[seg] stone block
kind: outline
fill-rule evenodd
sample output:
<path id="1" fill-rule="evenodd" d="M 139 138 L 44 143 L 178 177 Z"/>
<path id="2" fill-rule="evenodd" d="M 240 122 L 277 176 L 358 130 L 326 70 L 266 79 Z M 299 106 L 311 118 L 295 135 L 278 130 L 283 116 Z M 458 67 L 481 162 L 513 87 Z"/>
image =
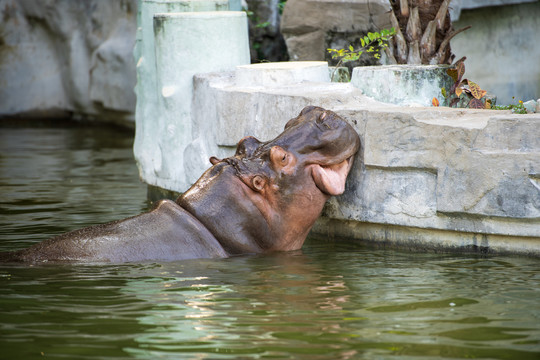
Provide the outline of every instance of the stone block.
<path id="1" fill-rule="evenodd" d="M 450 89 L 453 82 L 451 78 L 446 72 L 448 66 L 438 65 L 387 65 L 385 66 L 372 66 L 358 67 L 354 68 L 351 79 L 351 83 L 360 89 L 364 94 L 382 102 L 405 106 L 410 105 L 431 106 L 433 97 L 441 98 L 441 88 Z"/>
<path id="2" fill-rule="evenodd" d="M 159 110 L 160 103 L 158 86 L 156 82 L 156 63 L 154 25 L 154 14 L 172 12 L 180 13 L 184 12 L 225 11 L 230 8 L 227 0 L 200 0 L 196 1 L 178 0 L 139 0 L 138 4 L 136 41 L 133 53 L 136 64 L 137 82 L 135 90 L 137 100 L 135 112 L 136 132 L 134 147 L 134 154 L 138 165 L 141 178 L 149 184 L 157 185 L 156 175 L 154 171 L 160 167 L 163 160 L 161 150 L 158 144 L 154 141 L 166 127 L 159 127 L 164 124 Z M 190 102 L 189 98 L 185 98 L 183 102 Z"/>
<path id="3" fill-rule="evenodd" d="M 523 105 L 527 112 L 527 113 L 532 114 L 530 113 L 535 113 L 538 106 L 537 102 L 534 100 L 530 100 L 525 102 L 524 101 Z"/>
<path id="4" fill-rule="evenodd" d="M 437 206 L 436 192 L 437 186 L 437 172 L 431 169 L 390 167 L 382 168 L 355 164 L 350 176 L 355 178 L 355 182 L 349 182 L 346 190 L 348 194 L 331 199 L 325 208 L 324 216 L 344 220 L 366 221 L 393 224 L 398 223 L 410 226 L 426 225 L 426 220 L 436 218 Z"/>
<path id="5" fill-rule="evenodd" d="M 329 72 L 327 63 L 320 61 L 306 61 L 302 62 L 288 62 L 266 63 L 238 66 L 235 75 L 237 87 L 273 87 L 294 84 L 305 81 L 316 82 L 329 82 Z"/>
<path id="6" fill-rule="evenodd" d="M 233 154 L 236 141 L 247 135 L 253 135 L 264 141 L 280 133 L 284 124 L 306 105 L 317 105 L 333 110 L 354 126 L 362 139 L 363 147 L 349 176 L 345 194 L 329 201 L 323 213 L 323 221 L 328 226 L 315 231 L 330 231 L 329 224 L 336 222 L 336 233 L 350 225 L 355 228 L 361 225 L 376 228 L 394 238 L 420 232 L 419 238 L 443 246 L 474 246 L 476 239 L 481 238 L 498 249 L 516 249 L 508 241 L 526 245 L 529 252 L 532 239 L 540 239 L 540 144 L 540 118 L 536 115 L 517 115 L 507 111 L 412 107 L 402 107 L 381 103 L 363 95 L 352 84 L 304 82 L 286 85 L 239 87 L 234 72 L 196 75 L 195 80 L 193 122 L 194 133 L 206 134 L 193 142 L 193 154 L 205 151 L 200 164 L 190 168 L 198 175 L 209 166 L 208 157 L 212 155 L 227 156 Z M 442 234 L 448 237 L 448 244 L 437 237 Z M 369 232 L 369 238 L 380 240 L 377 234 Z M 362 233 L 351 232 L 352 236 L 363 239 Z M 409 240 L 415 242 L 416 234 Z"/>

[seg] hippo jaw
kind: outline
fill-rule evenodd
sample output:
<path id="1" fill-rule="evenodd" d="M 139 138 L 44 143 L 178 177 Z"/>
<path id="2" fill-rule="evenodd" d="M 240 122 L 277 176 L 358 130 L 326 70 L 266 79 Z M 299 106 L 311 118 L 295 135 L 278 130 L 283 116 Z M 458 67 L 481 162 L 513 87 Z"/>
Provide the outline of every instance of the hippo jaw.
<path id="1" fill-rule="evenodd" d="M 347 176 L 352 166 L 353 160 L 352 156 L 347 159 L 335 164 L 329 165 L 315 164 L 311 165 L 311 173 L 314 181 L 318 189 L 323 193 L 332 196 L 341 195 L 345 190 L 345 184 Z"/>

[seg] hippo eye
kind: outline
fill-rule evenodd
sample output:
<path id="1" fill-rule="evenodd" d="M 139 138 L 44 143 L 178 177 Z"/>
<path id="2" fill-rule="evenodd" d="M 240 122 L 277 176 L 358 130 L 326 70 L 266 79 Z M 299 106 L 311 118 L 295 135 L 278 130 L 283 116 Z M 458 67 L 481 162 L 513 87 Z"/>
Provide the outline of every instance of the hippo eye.
<path id="1" fill-rule="evenodd" d="M 274 164 L 281 168 L 284 167 L 288 165 L 290 161 L 290 157 L 289 153 L 279 146 L 275 146 L 271 148 L 270 153 L 270 158 L 273 164 Z"/>

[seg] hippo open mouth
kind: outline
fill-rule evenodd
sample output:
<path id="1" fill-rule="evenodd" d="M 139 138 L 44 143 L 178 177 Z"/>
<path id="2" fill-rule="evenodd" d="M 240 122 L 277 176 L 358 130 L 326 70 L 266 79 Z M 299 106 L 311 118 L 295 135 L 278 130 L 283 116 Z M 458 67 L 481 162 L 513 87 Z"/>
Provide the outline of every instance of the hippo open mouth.
<path id="1" fill-rule="evenodd" d="M 311 165 L 311 171 L 314 182 L 321 192 L 333 196 L 342 194 L 344 192 L 346 179 L 352 165 L 352 156 L 340 163 L 327 165 L 315 164 Z"/>

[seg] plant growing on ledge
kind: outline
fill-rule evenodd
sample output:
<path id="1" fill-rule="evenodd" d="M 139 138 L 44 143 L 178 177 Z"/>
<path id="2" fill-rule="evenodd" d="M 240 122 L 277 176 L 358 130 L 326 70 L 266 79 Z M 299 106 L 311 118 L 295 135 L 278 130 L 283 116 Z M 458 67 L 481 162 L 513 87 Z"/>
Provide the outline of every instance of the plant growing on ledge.
<path id="1" fill-rule="evenodd" d="M 467 57 L 463 57 L 455 63 L 453 67 L 447 70 L 448 75 L 452 78 L 454 82 L 449 91 L 447 92 L 445 88 L 441 88 L 441 93 L 445 99 L 444 103 L 451 107 L 482 109 L 489 109 L 493 106 L 491 98 L 486 97 L 487 91 L 482 89 L 478 84 L 468 79 L 463 79 L 465 68 L 464 62 Z M 436 98 L 433 98 L 432 102 L 434 106 L 438 106 L 439 102 Z"/>
<path id="2" fill-rule="evenodd" d="M 351 45 L 345 49 L 336 49 L 328 48 L 327 50 L 331 55 L 332 59 L 336 59 L 339 58 L 339 60 L 333 72 L 332 71 L 331 81 L 333 81 L 336 70 L 344 63 L 358 60 L 364 52 L 371 53 L 375 59 L 380 59 L 380 50 L 389 47 L 387 43 L 396 32 L 394 28 L 389 29 L 384 29 L 380 32 L 368 32 L 367 35 L 360 39 L 360 48 L 355 48 Z"/>
<path id="3" fill-rule="evenodd" d="M 514 113 L 519 114 L 527 114 L 527 109 L 525 108 L 522 100 L 518 100 L 518 104 L 502 105 L 495 105 L 491 108 L 494 110 L 510 110 Z"/>

